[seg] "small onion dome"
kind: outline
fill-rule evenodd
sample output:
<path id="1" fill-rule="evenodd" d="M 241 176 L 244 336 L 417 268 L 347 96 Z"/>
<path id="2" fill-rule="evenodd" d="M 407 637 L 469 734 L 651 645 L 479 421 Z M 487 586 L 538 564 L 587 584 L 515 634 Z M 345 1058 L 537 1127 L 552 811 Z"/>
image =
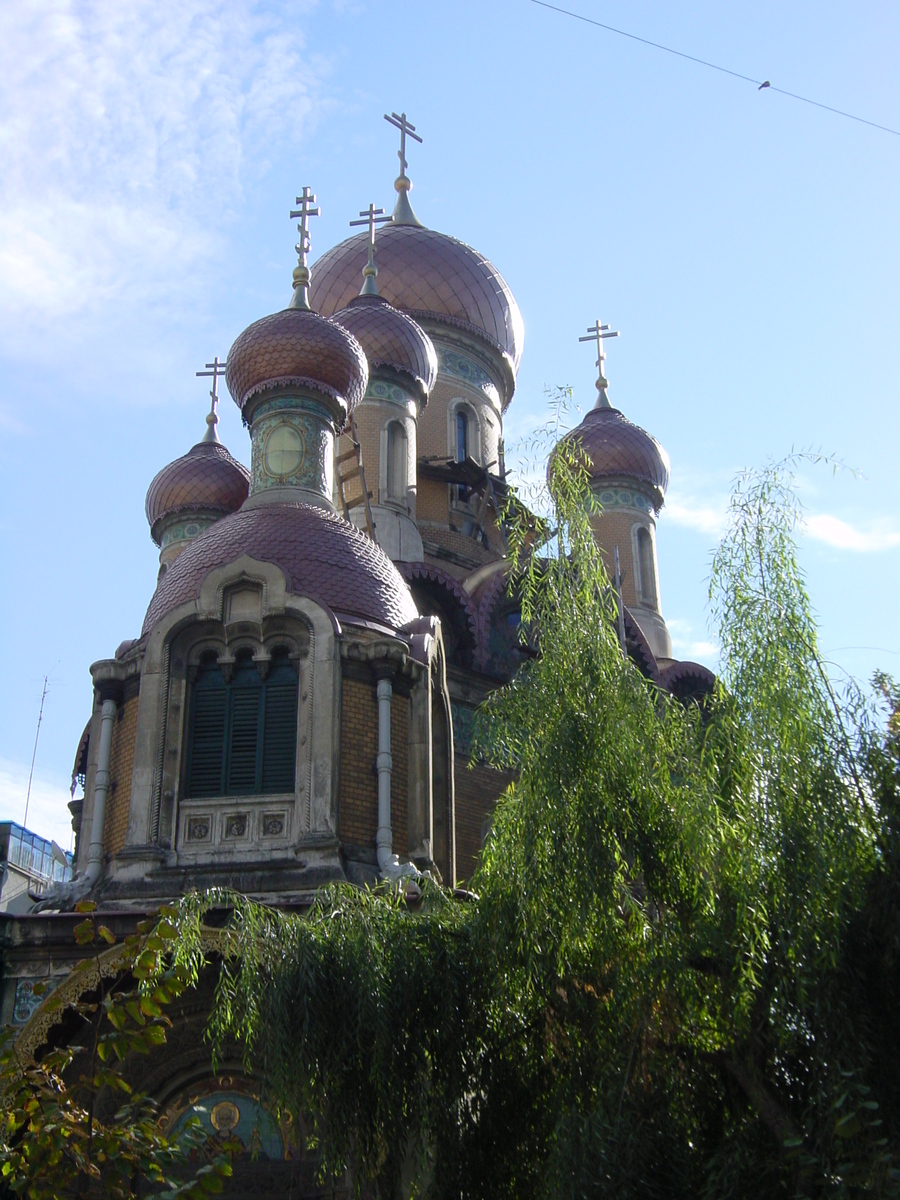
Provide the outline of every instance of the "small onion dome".
<path id="1" fill-rule="evenodd" d="M 164 467 L 153 479 L 146 495 L 145 510 L 153 540 L 158 547 L 161 543 L 162 526 L 168 517 L 183 513 L 210 513 L 223 516 L 237 511 L 247 498 L 249 490 L 249 471 L 217 441 L 201 441 L 186 454 Z"/>
<path id="2" fill-rule="evenodd" d="M 478 335 L 500 353 L 507 370 L 507 401 L 511 399 L 524 342 L 524 325 L 519 307 L 506 281 L 490 261 L 473 248 L 452 237 L 420 226 L 394 223 L 386 223 L 378 233 L 378 289 L 384 300 L 418 320 L 429 318 Z M 347 307 L 359 289 L 359 278 L 367 258 L 367 235 L 363 233 L 348 238 L 324 254 L 313 266 L 309 301 L 318 312 L 328 317 Z"/>
<path id="3" fill-rule="evenodd" d="M 334 314 L 332 320 L 352 334 L 360 343 L 366 355 L 371 373 L 382 368 L 399 375 L 423 406 L 436 381 L 438 366 L 435 348 L 430 338 L 413 319 L 392 306 L 378 294 L 356 296 L 347 307 Z"/>
<path id="4" fill-rule="evenodd" d="M 592 482 L 621 480 L 639 484 L 649 489 L 656 510 L 662 507 L 670 476 L 669 457 L 658 441 L 643 429 L 625 418 L 618 409 L 598 406 L 589 412 L 578 427 L 566 436 L 572 440 L 578 440 L 590 463 L 589 475 Z"/>
<path id="5" fill-rule="evenodd" d="M 365 393 L 368 381 L 368 368 L 364 353 L 358 342 L 340 326 L 310 310 L 301 308 L 287 308 L 253 323 L 239 335 L 228 353 L 226 381 L 233 398 L 242 411 L 253 397 L 271 389 L 299 386 L 319 394 L 339 410 L 339 426 Z"/>
<path id="6" fill-rule="evenodd" d="M 148 634 L 169 612 L 198 598 L 203 580 L 211 570 L 230 564 L 245 554 L 258 561 L 275 564 L 284 573 L 288 593 L 308 598 L 346 619 L 369 621 L 392 630 L 400 630 L 419 616 L 409 588 L 385 552 L 347 521 L 318 507 L 300 503 L 270 503 L 256 508 L 244 509 L 221 520 L 193 539 L 161 578 L 145 617 L 141 636 Z"/>

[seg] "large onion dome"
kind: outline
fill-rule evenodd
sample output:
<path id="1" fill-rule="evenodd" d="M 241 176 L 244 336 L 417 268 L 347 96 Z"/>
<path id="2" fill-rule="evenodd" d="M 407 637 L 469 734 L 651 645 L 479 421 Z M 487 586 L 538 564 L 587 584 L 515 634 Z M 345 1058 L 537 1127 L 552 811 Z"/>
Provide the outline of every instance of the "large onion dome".
<path id="1" fill-rule="evenodd" d="M 435 382 L 438 368 L 436 353 L 431 339 L 411 317 L 395 308 L 378 294 L 361 294 L 352 299 L 348 306 L 334 314 L 333 321 L 351 333 L 361 345 L 368 361 L 370 372 L 387 370 L 400 376 L 403 382 L 424 406 Z"/>
<path id="2" fill-rule="evenodd" d="M 368 382 L 368 367 L 363 351 L 356 339 L 339 325 L 305 308 L 290 307 L 255 322 L 242 332 L 231 347 L 227 358 L 226 382 L 234 399 L 246 417 L 246 407 L 254 397 L 266 391 L 284 387 L 300 387 L 318 394 L 340 410 L 344 418 L 362 398 Z"/>
<path id="3" fill-rule="evenodd" d="M 192 541 L 161 579 L 144 619 L 142 636 L 148 634 L 169 612 L 199 597 L 202 583 L 208 573 L 245 555 L 260 562 L 275 563 L 284 574 L 288 592 L 310 598 L 344 619 L 362 619 L 393 630 L 400 630 L 419 615 L 408 587 L 387 555 L 365 535 L 343 519 L 316 506 L 303 503 L 271 503 L 255 508 L 246 508 L 218 522 Z"/>
<path id="4" fill-rule="evenodd" d="M 170 518 L 192 515 L 212 515 L 220 517 L 237 511 L 247 498 L 249 489 L 249 471 L 217 440 L 204 440 L 193 446 L 189 452 L 166 466 L 153 478 L 146 496 L 145 509 L 153 540 L 157 546 L 161 545 L 163 528 Z"/>
<path id="5" fill-rule="evenodd" d="M 384 225 L 378 235 L 378 289 L 384 300 L 418 320 L 428 319 L 455 326 L 487 341 L 501 355 L 509 372 L 512 392 L 524 342 L 524 326 L 518 305 L 506 281 L 489 260 L 473 248 L 452 237 L 415 224 L 398 223 L 396 216 L 394 222 Z M 367 257 L 367 238 L 365 233 L 350 237 L 324 254 L 312 267 L 310 294 L 312 306 L 327 317 L 347 307 L 359 289 L 358 282 Z"/>
<path id="6" fill-rule="evenodd" d="M 670 476 L 669 456 L 659 442 L 642 428 L 625 418 L 619 410 L 598 404 L 567 437 L 579 442 L 589 461 L 589 476 L 593 483 L 621 481 L 641 485 L 649 491 L 655 507 L 658 511 L 662 507 Z"/>

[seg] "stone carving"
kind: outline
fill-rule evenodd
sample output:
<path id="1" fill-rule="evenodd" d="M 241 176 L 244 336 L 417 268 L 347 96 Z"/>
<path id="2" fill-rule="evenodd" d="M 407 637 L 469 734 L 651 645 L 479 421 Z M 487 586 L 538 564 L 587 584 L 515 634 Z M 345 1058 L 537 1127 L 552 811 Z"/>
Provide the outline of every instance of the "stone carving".
<path id="1" fill-rule="evenodd" d="M 283 813 L 264 813 L 262 819 L 262 832 L 264 836 L 278 836 L 284 833 L 285 829 L 285 818 Z"/>
<path id="2" fill-rule="evenodd" d="M 226 818 L 224 835 L 226 839 L 239 838 L 246 836 L 248 821 L 247 813 L 231 814 Z"/>
<path id="3" fill-rule="evenodd" d="M 211 829 L 211 820 L 209 816 L 199 816 L 195 817 L 190 817 L 187 822 L 187 841 L 204 841 L 209 840 Z"/>

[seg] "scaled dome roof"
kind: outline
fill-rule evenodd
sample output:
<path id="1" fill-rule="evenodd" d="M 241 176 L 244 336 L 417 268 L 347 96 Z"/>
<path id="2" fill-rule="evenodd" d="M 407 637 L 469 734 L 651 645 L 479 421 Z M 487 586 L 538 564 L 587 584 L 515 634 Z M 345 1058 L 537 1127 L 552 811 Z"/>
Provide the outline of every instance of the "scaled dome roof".
<path id="1" fill-rule="evenodd" d="M 227 355 L 226 380 L 231 395 L 242 410 L 252 397 L 268 389 L 283 386 L 301 386 L 320 392 L 348 411 L 358 403 L 365 391 L 368 380 L 368 366 L 360 344 L 342 327 L 307 309 L 287 308 L 254 322 L 238 336 Z"/>
<path id="2" fill-rule="evenodd" d="M 184 603 L 198 599 L 205 575 L 246 555 L 258 561 L 276 564 L 284 574 L 288 593 L 308 597 L 340 616 L 371 621 L 397 631 L 419 616 L 412 594 L 392 562 L 376 544 L 342 518 L 310 504 L 269 503 L 228 515 L 195 538 L 178 557 L 159 582 L 144 619 L 142 636 L 147 635 L 162 618 Z"/>
<path id="3" fill-rule="evenodd" d="M 359 341 L 366 355 L 370 371 L 384 366 L 410 379 L 421 404 L 425 403 L 436 379 L 438 367 L 436 353 L 431 339 L 411 317 L 395 308 L 379 295 L 358 295 L 344 308 L 335 313 L 332 320 L 346 329 Z"/>
<path id="4" fill-rule="evenodd" d="M 650 489 L 657 510 L 662 506 L 670 475 L 669 457 L 659 442 L 642 428 L 625 418 L 619 410 L 604 406 L 595 408 L 586 414 L 580 425 L 568 435 L 569 439 L 578 439 L 590 462 L 589 473 L 590 479 L 595 482 L 607 479 L 623 479 L 645 485 Z"/>
<path id="5" fill-rule="evenodd" d="M 218 442 L 201 441 L 186 454 L 163 467 L 152 480 L 146 496 L 145 511 L 153 539 L 159 545 L 158 524 L 165 517 L 179 513 L 204 511 L 225 514 L 236 512 L 247 498 L 249 490 L 249 471 Z"/>
<path id="6" fill-rule="evenodd" d="M 377 241 L 378 291 L 386 301 L 416 318 L 430 317 L 462 326 L 482 336 L 509 359 L 514 373 L 518 368 L 524 344 L 524 324 L 515 298 L 499 271 L 478 251 L 455 238 L 418 225 L 386 223 L 379 231 Z M 358 291 L 361 272 L 367 261 L 367 234 L 353 235 L 325 253 L 311 268 L 310 302 L 315 309 L 327 317 L 346 307 Z"/>

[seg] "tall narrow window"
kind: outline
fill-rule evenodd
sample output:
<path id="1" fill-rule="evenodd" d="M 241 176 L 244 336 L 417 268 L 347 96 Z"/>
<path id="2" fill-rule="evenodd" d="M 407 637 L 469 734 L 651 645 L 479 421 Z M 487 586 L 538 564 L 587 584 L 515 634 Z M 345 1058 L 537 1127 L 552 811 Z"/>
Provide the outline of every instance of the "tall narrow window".
<path id="1" fill-rule="evenodd" d="M 468 414 L 462 409 L 458 409 L 456 415 L 456 462 L 463 463 L 469 454 L 469 426 Z"/>
<path id="2" fill-rule="evenodd" d="M 388 427 L 387 490 L 389 499 L 400 502 L 405 502 L 407 497 L 407 469 L 408 445 L 406 433 L 402 425 L 396 421 L 390 423 Z"/>
<path id="3" fill-rule="evenodd" d="M 642 527 L 638 530 L 637 537 L 641 591 L 641 597 L 644 602 L 654 607 L 658 604 L 653 549 L 651 535 L 646 528 Z"/>
<path id="4" fill-rule="evenodd" d="M 226 682 L 219 664 L 203 663 L 193 689 L 190 715 L 186 794 L 191 797 L 274 793 L 294 791 L 298 689 L 298 673 L 285 654 L 275 656 L 265 681 L 261 678 L 255 664 L 246 658 L 237 664 L 230 680 Z"/>

